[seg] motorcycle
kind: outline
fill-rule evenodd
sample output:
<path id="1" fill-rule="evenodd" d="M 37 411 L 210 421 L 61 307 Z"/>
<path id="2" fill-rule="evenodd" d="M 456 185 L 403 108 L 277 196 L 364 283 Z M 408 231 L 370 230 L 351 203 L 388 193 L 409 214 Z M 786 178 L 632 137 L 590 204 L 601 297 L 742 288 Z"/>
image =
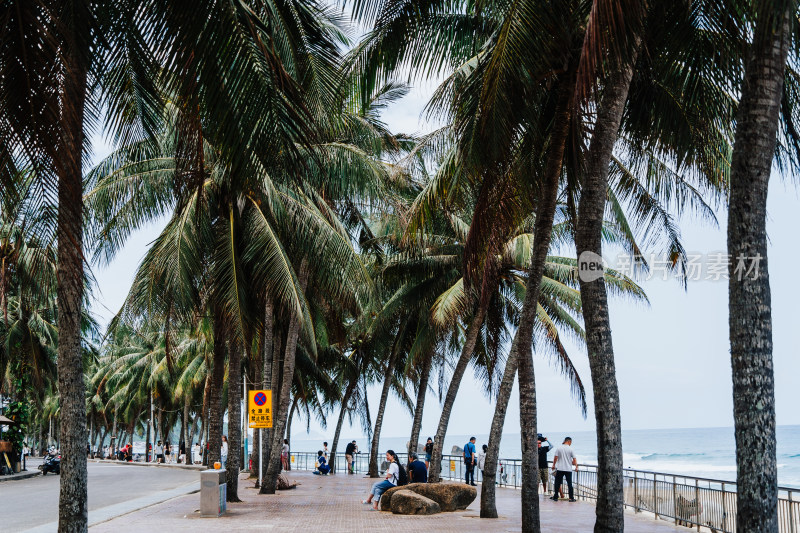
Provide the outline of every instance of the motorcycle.
<path id="1" fill-rule="evenodd" d="M 57 475 L 60 475 L 60 455 L 47 455 L 44 460 L 43 464 L 38 466 L 38 469 L 41 470 L 43 475 L 45 475 L 49 472 L 53 472 Z"/>

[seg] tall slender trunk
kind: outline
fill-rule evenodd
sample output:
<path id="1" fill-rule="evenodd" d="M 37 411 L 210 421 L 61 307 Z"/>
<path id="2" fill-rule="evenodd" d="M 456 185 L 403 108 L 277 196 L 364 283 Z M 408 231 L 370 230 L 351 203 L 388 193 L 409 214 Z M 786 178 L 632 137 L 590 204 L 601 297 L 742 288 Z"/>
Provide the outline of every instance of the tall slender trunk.
<path id="1" fill-rule="evenodd" d="M 187 390 L 184 398 L 183 421 L 183 426 L 182 439 L 184 443 L 185 458 L 189 458 L 189 448 L 192 435 L 192 427 L 195 422 L 190 420 L 191 393 Z M 186 460 L 186 464 L 190 461 Z"/>
<path id="2" fill-rule="evenodd" d="M 283 370 L 283 376 L 276 410 L 273 406 L 274 415 L 273 420 L 273 432 L 271 441 L 271 454 L 267 471 L 260 492 L 270 494 L 274 494 L 280 469 L 280 448 L 287 421 L 291 389 L 295 367 L 296 353 L 297 344 L 301 325 L 301 317 L 293 314 L 291 318 L 286 341 Z M 308 277 L 308 265 L 307 260 L 303 259 L 300 267 L 299 276 L 300 288 L 304 293 Z"/>
<path id="3" fill-rule="evenodd" d="M 551 238 L 563 158 L 569 133 L 573 95 L 575 87 L 574 71 L 571 67 L 567 74 L 559 81 L 557 101 L 542 183 L 537 204 L 531 262 L 519 323 L 511 346 L 497 399 L 491 429 L 484 469 L 484 480 L 495 480 L 502 430 L 515 375 L 519 371 L 520 415 L 522 462 L 521 468 L 522 532 L 540 532 L 538 489 L 538 454 L 536 449 L 537 413 L 535 379 L 532 355 L 532 337 L 538 309 L 538 297 Z M 481 501 L 481 516 L 487 518 L 497 518 L 494 482 L 483 483 Z"/>
<path id="4" fill-rule="evenodd" d="M 335 459 L 342 426 L 351 397 L 357 385 L 357 380 L 353 380 L 348 386 L 342 399 L 340 411 L 330 453 L 329 461 L 329 465 L 331 468 L 331 473 L 336 473 L 336 464 Z"/>
<path id="5" fill-rule="evenodd" d="M 434 354 L 433 351 L 425 356 L 419 382 L 418 387 L 411 433 L 408 452 L 416 452 L 420 434 L 425 401 Z"/>
<path id="6" fill-rule="evenodd" d="M 287 442 L 290 453 L 291 451 L 291 428 L 294 415 L 295 415 L 300 397 L 296 396 L 293 400 L 287 419 L 286 432 L 285 438 Z M 291 460 L 287 465 L 287 470 L 291 470 Z"/>
<path id="7" fill-rule="evenodd" d="M 620 407 L 606 290 L 602 261 L 602 230 L 608 183 L 608 171 L 634 69 L 635 58 L 641 41 L 635 37 L 632 58 L 611 72 L 604 84 L 588 154 L 587 168 L 581 192 L 575 238 L 579 264 L 579 281 L 593 391 L 597 438 L 598 476 L 595 532 L 621 532 L 624 527 L 623 473 Z"/>
<path id="8" fill-rule="evenodd" d="M 444 441 L 449 421 L 461 381 L 472 357 L 474 350 L 486 313 L 486 306 L 479 305 L 467 329 L 460 357 L 453 372 L 447 391 L 434 441 L 433 451 L 431 455 L 428 478 L 429 482 L 440 482 L 440 478 Z"/>
<path id="9" fill-rule="evenodd" d="M 254 389 L 260 389 L 263 379 L 263 366 L 264 346 L 266 334 L 262 327 L 259 337 L 258 349 L 252 360 L 251 379 Z M 261 442 L 258 429 L 253 429 L 252 454 L 252 461 L 253 467 L 249 469 L 249 478 L 258 478 L 258 455 L 260 450 Z M 247 416 L 245 416 L 245 423 L 247 423 Z M 248 400 L 247 396 L 244 397 L 245 401 Z M 247 461 L 247 456 L 244 460 Z"/>
<path id="10" fill-rule="evenodd" d="M 778 501 L 775 420 L 774 375 L 772 349 L 771 297 L 767 257 L 766 212 L 769 179 L 774 155 L 787 56 L 790 40 L 789 23 L 793 2 L 786 2 L 783 10 L 777 9 L 776 3 L 763 2 L 759 12 L 740 100 L 731 169 L 731 188 L 727 240 L 731 261 L 729 265 L 729 328 L 733 385 L 737 467 L 737 531 L 741 533 L 762 532 L 773 533 L 778 531 L 777 506 Z M 753 271 L 740 270 L 741 263 Z"/>
<path id="11" fill-rule="evenodd" d="M 506 413 L 517 371 L 517 360 L 509 358 L 506 363 L 502 380 L 496 397 L 495 410 L 490 428 L 488 447 L 484 463 L 483 480 L 481 491 L 481 498 L 480 517 L 485 518 L 497 518 L 495 482 L 499 457 L 499 450 Z"/>
<path id="12" fill-rule="evenodd" d="M 146 433 L 145 454 L 146 462 L 153 461 L 152 453 L 154 450 L 151 451 L 152 425 L 153 409 L 153 405 L 152 390 L 149 397 L 149 415 Z"/>
<path id="13" fill-rule="evenodd" d="M 240 453 L 242 442 L 242 436 L 240 420 L 241 416 L 242 375 L 241 370 L 241 347 L 238 342 L 231 341 L 229 346 L 228 391 L 228 414 L 229 418 L 228 431 L 228 457 L 226 465 L 227 487 L 227 502 L 240 502 L 238 495 L 238 482 L 240 467 Z"/>
<path id="14" fill-rule="evenodd" d="M 190 430 L 188 435 L 188 439 L 189 439 L 186 443 L 186 447 L 185 449 L 187 460 L 190 460 L 191 451 L 190 450 L 190 444 L 194 441 L 195 435 L 198 430 L 198 419 L 202 425 L 202 418 L 199 414 L 195 414 L 192 421 L 190 425 Z"/>
<path id="15" fill-rule="evenodd" d="M 81 340 L 81 314 L 83 290 L 83 188 L 82 160 L 84 144 L 84 110 L 87 87 L 87 57 L 89 53 L 80 44 L 88 35 L 88 14 L 74 5 L 64 24 L 66 40 L 63 57 L 65 70 L 61 110 L 61 149 L 56 164 L 58 177 L 57 253 L 58 345 L 58 390 L 60 401 L 60 447 L 62 458 L 61 465 L 58 533 L 86 532 L 88 527 L 87 494 L 87 460 L 85 449 L 87 440 L 85 394 Z"/>
<path id="16" fill-rule="evenodd" d="M 117 430 L 117 415 L 115 410 L 113 414 L 112 425 L 112 438 L 110 442 L 111 446 L 112 456 L 116 451 L 120 444 L 119 436 Z"/>
<path id="17" fill-rule="evenodd" d="M 209 410 L 207 453 L 208 465 L 211 466 L 216 462 L 220 461 L 221 439 L 223 428 L 223 421 L 224 409 L 222 405 L 223 384 L 225 368 L 225 362 L 226 328 L 221 310 L 215 308 L 213 320 L 213 335 L 214 339 L 213 350 L 213 362 L 211 396 Z"/>
<path id="18" fill-rule="evenodd" d="M 273 359 L 277 359 L 274 355 L 274 308 L 272 300 L 268 298 L 265 308 L 265 312 L 263 332 L 262 353 L 263 368 L 262 375 L 262 388 L 265 390 L 273 390 L 272 398 L 274 403 L 275 395 L 273 388 Z M 272 429 L 261 430 L 263 437 L 260 444 L 262 457 L 261 460 L 261 477 L 265 476 L 270 456 L 270 446 Z"/>
<path id="19" fill-rule="evenodd" d="M 400 336 L 399 332 L 395 339 L 384 373 L 383 385 L 379 404 L 379 408 L 376 416 L 375 427 L 372 437 L 368 474 L 371 477 L 379 477 L 378 465 L 379 445 L 380 436 L 385 409 L 391 385 L 397 354 L 397 343 Z"/>

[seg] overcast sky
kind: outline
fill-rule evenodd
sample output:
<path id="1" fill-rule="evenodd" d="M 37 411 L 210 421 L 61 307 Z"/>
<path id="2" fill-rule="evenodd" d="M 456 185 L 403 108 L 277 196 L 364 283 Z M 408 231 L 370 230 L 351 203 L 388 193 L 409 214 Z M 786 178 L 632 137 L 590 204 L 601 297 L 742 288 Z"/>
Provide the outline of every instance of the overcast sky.
<path id="1" fill-rule="evenodd" d="M 612 299 L 610 310 L 624 429 L 675 428 L 732 426 L 732 392 L 727 320 L 727 280 L 689 282 L 687 291 L 674 279 L 639 280 L 650 301 L 650 306 Z M 797 354 L 800 337 L 797 278 L 800 253 L 797 246 L 800 203 L 794 184 L 774 172 L 770 190 L 768 210 L 769 255 L 772 296 L 774 348 L 778 425 L 800 424 L 800 392 L 797 378 L 800 374 L 800 359 Z M 540 432 L 594 430 L 593 410 L 590 403 L 588 419 L 583 419 L 564 379 L 543 358 L 534 355 Z M 163 225 L 163 221 L 134 234 L 113 263 L 107 268 L 95 267 L 98 300 L 93 310 L 104 325 L 122 305 L 136 268 Z M 454 434 L 488 433 L 494 409 L 469 371 L 462 384 L 447 433 Z M 433 126 L 422 120 L 421 111 L 431 91 L 430 85 L 414 89 L 383 115 L 394 132 L 419 133 L 429 131 Z M 685 250 L 707 255 L 726 250 L 725 213 L 720 212 L 719 229 L 693 219 L 680 221 Z M 387 408 L 383 437 L 408 436 L 412 416 L 392 397 Z M 591 403 L 591 381 L 586 351 L 567 343 L 569 353 L 587 389 L 587 397 Z M 434 434 L 440 412 L 438 396 L 429 390 L 422 434 Z M 516 385 L 506 419 L 506 433 L 519 433 Z M 380 390 L 375 386 L 369 399 L 374 421 Z M 99 138 L 95 144 L 96 160 L 109 150 Z M 325 431 L 313 420 L 310 430 L 331 435 L 331 429 Z M 305 420 L 294 420 L 295 434 L 305 427 Z M 345 434 L 365 434 L 360 428 L 345 429 Z M 329 415 L 329 426 L 335 426 L 337 412 Z"/>

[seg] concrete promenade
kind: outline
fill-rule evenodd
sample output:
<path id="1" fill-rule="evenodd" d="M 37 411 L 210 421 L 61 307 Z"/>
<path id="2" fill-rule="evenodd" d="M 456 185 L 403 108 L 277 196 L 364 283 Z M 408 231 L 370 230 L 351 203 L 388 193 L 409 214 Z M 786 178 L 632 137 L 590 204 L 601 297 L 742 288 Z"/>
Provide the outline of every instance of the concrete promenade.
<path id="1" fill-rule="evenodd" d="M 305 471 L 291 471 L 288 478 L 300 484 L 297 488 L 272 495 L 259 495 L 246 473 L 240 477 L 239 495 L 243 503 L 228 503 L 228 513 L 220 518 L 201 518 L 199 514 L 200 494 L 182 496 L 116 518 L 90 528 L 93 533 L 109 533 L 155 531 L 177 532 L 182 531 L 255 531 L 286 532 L 303 531 L 308 533 L 425 531 L 446 532 L 495 532 L 520 530 L 520 491 L 500 487 L 497 492 L 499 518 L 495 520 L 479 519 L 479 496 L 467 510 L 428 516 L 402 516 L 389 513 L 372 511 L 370 506 L 360 504 L 374 480 L 358 475 L 315 476 Z M 594 520 L 594 504 L 582 501 L 575 503 L 542 499 L 540 505 L 543 532 L 592 532 Z M 653 517 L 626 512 L 625 533 L 664 532 L 686 532 L 686 528 L 675 527 L 671 522 L 654 520 Z"/>

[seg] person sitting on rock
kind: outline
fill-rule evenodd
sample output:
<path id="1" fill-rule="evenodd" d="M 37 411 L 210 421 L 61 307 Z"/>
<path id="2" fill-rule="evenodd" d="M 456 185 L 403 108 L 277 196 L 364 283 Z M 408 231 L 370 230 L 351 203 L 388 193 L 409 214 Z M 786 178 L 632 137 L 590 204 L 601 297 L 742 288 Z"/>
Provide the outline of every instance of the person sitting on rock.
<path id="1" fill-rule="evenodd" d="M 318 468 L 312 473 L 318 475 L 327 475 L 330 471 L 330 467 L 327 463 L 323 450 L 319 450 L 317 459 Z"/>
<path id="2" fill-rule="evenodd" d="M 378 510 L 378 505 L 381 495 L 390 488 L 397 486 L 400 478 L 400 469 L 398 457 L 393 450 L 386 451 L 386 460 L 390 463 L 386 471 L 386 476 L 384 480 L 373 484 L 370 494 L 366 500 L 362 500 L 362 504 L 372 504 L 374 510 Z"/>
<path id="3" fill-rule="evenodd" d="M 409 480 L 412 483 L 427 483 L 427 469 L 425 463 L 419 460 L 418 456 L 414 451 L 410 455 L 410 462 L 408 466 Z"/>

